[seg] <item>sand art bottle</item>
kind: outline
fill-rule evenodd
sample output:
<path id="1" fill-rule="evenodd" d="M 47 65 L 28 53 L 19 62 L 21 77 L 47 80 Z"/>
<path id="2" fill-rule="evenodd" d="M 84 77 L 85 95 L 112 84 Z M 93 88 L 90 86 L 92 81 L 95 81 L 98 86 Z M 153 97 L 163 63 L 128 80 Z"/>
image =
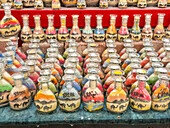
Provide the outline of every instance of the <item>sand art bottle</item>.
<path id="1" fill-rule="evenodd" d="M 61 8 L 61 4 L 59 0 L 52 0 L 52 9 L 57 10 L 59 10 Z"/>
<path id="2" fill-rule="evenodd" d="M 161 8 L 166 8 L 167 6 L 167 0 L 159 0 L 158 3 L 158 7 Z"/>
<path id="3" fill-rule="evenodd" d="M 147 0 L 138 0 L 137 7 L 139 8 L 143 8 L 147 7 Z"/>
<path id="4" fill-rule="evenodd" d="M 29 8 L 30 7 L 34 7 L 34 0 L 23 0 L 23 6 Z"/>
<path id="5" fill-rule="evenodd" d="M 118 7 L 121 9 L 126 9 L 127 7 L 127 0 L 119 0 Z"/>
<path id="6" fill-rule="evenodd" d="M 4 5 L 4 9 L 5 15 L 2 19 L 0 23 L 0 31 L 3 37 L 6 38 L 15 37 L 13 36 L 17 37 L 19 33 L 21 28 L 20 24 L 16 18 L 11 15 L 11 3 L 5 3 Z"/>
<path id="7" fill-rule="evenodd" d="M 16 73 L 12 75 L 12 77 L 15 81 L 15 85 L 11 91 L 9 95 L 9 102 L 11 109 L 16 110 L 22 110 L 28 108 L 31 102 L 31 93 L 27 87 L 22 83 L 24 75 L 21 73 Z"/>
<path id="8" fill-rule="evenodd" d="M 40 10 L 44 8 L 44 5 L 42 0 L 35 0 L 34 4 L 34 8 L 38 10 Z"/>
<path id="9" fill-rule="evenodd" d="M 107 9 L 108 7 L 108 1 L 106 0 L 100 0 L 99 5 L 100 8 L 103 9 Z"/>
<path id="10" fill-rule="evenodd" d="M 35 96 L 34 101 L 35 105 L 37 109 L 37 111 L 44 113 L 50 113 L 56 110 L 57 106 L 57 100 L 55 96 L 51 90 L 50 90 L 48 86 L 49 86 L 50 77 L 46 76 L 43 76 L 39 78 L 38 81 L 40 84 L 41 82 L 41 87 L 40 89 Z"/>
<path id="11" fill-rule="evenodd" d="M 165 54 L 166 54 L 164 58 L 163 58 L 161 62 L 164 64 L 165 67 L 169 62 L 170 64 L 170 47 L 165 47 Z"/>
<path id="12" fill-rule="evenodd" d="M 23 9 L 23 5 L 22 0 L 14 0 L 14 8 L 17 9 Z"/>
<path id="13" fill-rule="evenodd" d="M 85 9 L 86 7 L 86 1 L 84 0 L 77 0 L 77 8 L 80 9 Z"/>

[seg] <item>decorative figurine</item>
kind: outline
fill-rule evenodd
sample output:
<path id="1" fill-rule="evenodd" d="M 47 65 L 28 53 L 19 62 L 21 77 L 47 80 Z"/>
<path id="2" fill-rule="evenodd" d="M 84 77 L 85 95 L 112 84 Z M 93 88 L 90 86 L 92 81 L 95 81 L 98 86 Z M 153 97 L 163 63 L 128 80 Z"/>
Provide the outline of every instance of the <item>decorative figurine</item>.
<path id="1" fill-rule="evenodd" d="M 64 14 L 60 15 L 59 14 L 61 22 L 61 26 L 58 31 L 58 40 L 62 42 L 65 42 L 69 37 L 69 32 L 66 26 L 66 19 L 67 15 L 62 15 Z"/>
<path id="2" fill-rule="evenodd" d="M 110 25 L 106 32 L 106 39 L 111 39 L 116 40 L 117 38 L 117 31 L 115 26 L 116 20 L 117 15 L 111 14 L 110 15 Z"/>
<path id="3" fill-rule="evenodd" d="M 55 96 L 52 92 L 48 87 L 48 85 L 50 80 L 51 82 L 50 77 L 46 76 L 46 78 L 44 75 L 43 77 L 39 77 L 38 82 L 42 83 L 41 84 L 41 88 L 40 89 L 35 96 L 34 101 L 36 107 L 39 112 L 46 113 L 50 113 L 56 110 L 57 106 L 57 100 Z"/>
<path id="4" fill-rule="evenodd" d="M 84 41 L 88 39 L 93 39 L 93 32 L 90 25 L 91 17 L 91 15 L 84 15 L 85 19 L 85 26 L 82 31 L 82 40 Z"/>
<path id="5" fill-rule="evenodd" d="M 5 3 L 4 5 L 4 9 L 5 15 L 0 22 L 0 32 L 4 38 L 6 38 L 15 37 L 13 36 L 17 37 L 19 33 L 21 28 L 20 24 L 16 18 L 11 15 L 11 3 Z"/>
<path id="6" fill-rule="evenodd" d="M 23 86 L 22 81 L 24 77 L 25 76 L 21 73 L 16 73 L 12 75 L 12 77 L 15 81 L 15 85 L 11 91 L 9 95 L 9 102 L 11 109 L 16 110 L 22 110 L 28 108 L 31 102 L 31 93 L 28 88 L 24 85 Z"/>
<path id="7" fill-rule="evenodd" d="M 81 41 L 81 32 L 78 26 L 78 19 L 79 15 L 72 15 L 73 23 L 72 30 L 71 28 L 70 35 L 70 39 L 73 39 L 77 42 Z"/>
<path id="8" fill-rule="evenodd" d="M 158 23 L 154 30 L 154 39 L 159 41 L 160 40 L 165 37 L 165 33 L 166 35 L 165 30 L 163 25 L 164 19 L 165 14 L 163 13 L 158 13 Z"/>

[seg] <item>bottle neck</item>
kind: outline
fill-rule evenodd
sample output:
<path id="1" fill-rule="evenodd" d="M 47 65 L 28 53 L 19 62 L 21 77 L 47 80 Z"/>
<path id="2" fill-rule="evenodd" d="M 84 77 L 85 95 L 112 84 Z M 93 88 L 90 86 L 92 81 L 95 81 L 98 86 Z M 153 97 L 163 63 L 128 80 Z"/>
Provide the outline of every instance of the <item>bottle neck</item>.
<path id="1" fill-rule="evenodd" d="M 71 89 L 73 84 L 73 81 L 65 81 L 65 85 L 67 89 Z"/>
<path id="2" fill-rule="evenodd" d="M 23 72 L 24 76 L 24 79 L 27 79 L 28 77 L 28 72 Z"/>
<path id="3" fill-rule="evenodd" d="M 11 9 L 4 9 L 5 15 L 6 16 L 10 16 L 11 14 Z"/>
<path id="4" fill-rule="evenodd" d="M 162 86 L 167 87 L 168 81 L 169 80 L 160 79 L 160 86 Z"/>
<path id="5" fill-rule="evenodd" d="M 40 28 L 40 19 L 35 19 L 35 28 Z"/>
<path id="6" fill-rule="evenodd" d="M 127 26 L 127 19 L 123 19 L 122 22 L 122 26 Z"/>
<path id="7" fill-rule="evenodd" d="M 29 25 L 29 23 L 27 18 L 23 18 L 23 27 L 28 27 Z"/>
<path id="8" fill-rule="evenodd" d="M 43 82 L 41 85 L 42 91 L 48 90 L 48 82 Z"/>
<path id="9" fill-rule="evenodd" d="M 102 19 L 97 19 L 97 28 L 102 28 Z"/>
<path id="10" fill-rule="evenodd" d="M 166 51 L 166 54 L 167 58 L 170 58 L 170 51 Z"/>
<path id="11" fill-rule="evenodd" d="M 122 82 L 115 82 L 115 86 L 117 90 L 121 90 L 122 88 Z"/>
<path id="12" fill-rule="evenodd" d="M 85 27 L 87 28 L 91 28 L 90 23 L 90 19 L 86 19 L 85 22 Z"/>
<path id="13" fill-rule="evenodd" d="M 15 86 L 17 87 L 21 87 L 22 85 L 22 79 L 18 79 L 16 80 L 15 81 Z"/>
<path id="14" fill-rule="evenodd" d="M 141 89 L 141 90 L 145 88 L 146 81 L 140 81 L 139 79 L 139 89 Z"/>
<path id="15" fill-rule="evenodd" d="M 52 18 L 48 18 L 48 27 L 50 27 L 54 26 L 54 19 Z"/>
<path id="16" fill-rule="evenodd" d="M 164 17 L 159 17 L 158 21 L 158 25 L 163 25 L 164 19 Z"/>
<path id="17" fill-rule="evenodd" d="M 150 26 L 151 20 L 152 19 L 149 18 L 145 19 L 145 26 L 148 25 L 146 26 Z"/>
<path id="18" fill-rule="evenodd" d="M 139 27 L 139 19 L 135 19 L 134 21 L 134 25 L 135 27 Z"/>
<path id="19" fill-rule="evenodd" d="M 90 87 L 91 89 L 95 89 L 97 86 L 97 81 L 95 80 L 90 80 Z"/>
<path id="20" fill-rule="evenodd" d="M 61 18 L 61 26 L 64 27 L 66 26 L 66 19 L 65 18 Z"/>
<path id="21" fill-rule="evenodd" d="M 78 20 L 79 19 L 75 18 L 73 20 L 73 27 L 79 28 L 78 27 Z"/>
<path id="22" fill-rule="evenodd" d="M 111 25 L 115 26 L 115 19 L 111 19 L 110 22 Z"/>

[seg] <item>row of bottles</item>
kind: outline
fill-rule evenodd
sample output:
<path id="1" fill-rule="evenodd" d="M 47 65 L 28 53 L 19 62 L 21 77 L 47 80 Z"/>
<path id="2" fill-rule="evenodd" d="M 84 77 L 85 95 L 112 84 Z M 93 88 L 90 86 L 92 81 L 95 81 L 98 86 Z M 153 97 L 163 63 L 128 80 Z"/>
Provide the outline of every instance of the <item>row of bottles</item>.
<path id="1" fill-rule="evenodd" d="M 164 111 L 168 109 L 169 99 L 169 78 L 170 60 L 169 56 L 170 50 L 170 40 L 166 38 L 163 38 L 164 46 L 156 53 L 150 38 L 144 38 L 144 47 L 137 54 L 137 50 L 133 46 L 131 39 L 125 39 L 124 48 L 118 55 L 116 48 L 115 50 L 116 45 L 115 41 L 111 39 L 106 40 L 107 49 L 103 53 L 101 58 L 97 50 L 97 45 L 93 39 L 87 39 L 88 47 L 83 52 L 82 57 L 77 51 L 78 43 L 72 39 L 67 40 L 69 47 L 67 48 L 62 56 L 59 51 L 60 44 L 54 39 L 49 39 L 50 46 L 47 50 L 46 56 L 43 56 L 42 52 L 39 48 L 39 39 L 32 39 L 27 52 L 28 56 L 25 58 L 22 52 L 17 50 L 17 39 L 11 38 L 6 49 L 7 52 L 1 54 L 0 63 L 0 74 L 1 82 L 0 87 L 2 94 L 1 106 L 5 106 L 9 103 L 12 109 L 17 110 L 21 110 L 26 108 L 30 105 L 32 97 L 34 98 L 34 102 L 38 111 L 48 113 L 54 111 L 59 106 L 63 111 L 70 112 L 76 111 L 80 107 L 81 101 L 85 109 L 90 112 L 99 110 L 103 108 L 105 99 L 106 96 L 106 106 L 109 112 L 121 113 L 125 111 L 130 103 L 130 105 L 133 110 L 140 111 L 146 111 L 151 108 L 158 111 Z"/>
<path id="2" fill-rule="evenodd" d="M 128 7 L 129 6 L 136 6 L 140 8 L 144 8 L 148 6 L 158 6 L 159 8 L 163 8 L 168 7 L 166 6 L 170 4 L 170 1 L 168 0 L 157 0 L 153 1 L 143 0 L 132 0 L 134 1 L 128 0 L 119 0 L 114 1 L 108 0 L 94 0 L 96 1 L 88 0 L 77 0 L 69 1 L 61 0 L 63 6 L 64 5 L 66 7 L 76 7 L 76 5 L 78 9 L 85 9 L 87 5 L 88 6 L 91 6 L 96 7 L 94 6 L 99 6 L 99 8 L 105 9 L 109 7 L 114 7 L 118 6 L 119 8 L 124 9 Z M 29 8 L 42 9 L 43 9 L 45 5 L 45 7 L 50 7 L 53 9 L 57 10 L 61 8 L 61 4 L 59 0 L 38 0 L 34 1 L 30 0 L 20 0 L 8 1 L 4 0 L 3 2 L 2 0 L 2 5 L 0 5 L 1 6 L 4 4 L 9 3 L 16 9 L 23 9 L 23 7 Z"/>
<path id="3" fill-rule="evenodd" d="M 116 19 L 117 15 L 111 14 L 110 17 L 110 25 L 106 32 L 103 28 L 102 23 L 103 15 L 96 15 L 97 20 L 97 24 L 96 28 L 93 34 L 93 31 L 90 25 L 91 19 L 91 15 L 85 15 L 85 26 L 81 32 L 79 27 L 78 24 L 78 19 L 79 15 L 72 15 L 73 21 L 73 26 L 70 32 L 68 30 L 66 26 L 66 19 L 67 15 L 60 15 L 61 25 L 61 26 L 58 31 L 58 34 L 54 26 L 54 15 L 50 14 L 51 15 L 47 15 L 48 19 L 48 29 L 47 27 L 45 34 L 42 27 L 41 26 L 41 21 L 40 19 L 41 15 L 34 15 L 35 27 L 33 34 L 29 26 L 29 15 L 22 15 L 23 21 L 23 27 L 21 33 L 21 38 L 23 42 L 30 42 L 31 39 L 38 39 L 41 41 L 43 41 L 51 39 L 57 39 L 62 42 L 65 42 L 68 38 L 74 39 L 79 42 L 79 41 L 94 38 L 95 41 L 103 41 L 106 39 L 114 39 L 114 40 L 118 39 L 118 41 L 123 42 L 123 40 L 127 38 L 131 38 L 135 41 L 139 41 L 142 39 L 147 37 L 152 38 L 156 40 L 160 40 L 164 37 L 165 37 L 169 38 L 170 26 L 170 24 L 168 27 L 166 31 L 165 30 L 163 25 L 164 19 L 165 14 L 159 12 L 158 17 L 158 23 L 154 30 L 154 32 L 152 31 L 151 22 L 151 18 L 152 14 L 145 14 L 145 24 L 142 30 L 140 29 L 139 24 L 141 15 L 135 14 L 134 17 L 134 24 L 130 32 L 129 31 L 127 25 L 129 15 L 122 15 L 122 25 L 118 32 L 115 26 L 116 22 Z M 5 15 L 1 21 L 0 24 L 0 31 L 3 37 L 5 38 L 9 38 L 15 36 L 17 37 L 19 33 L 21 28 L 20 24 L 16 18 L 11 15 L 10 6 L 10 4 L 5 4 L 4 7 Z"/>

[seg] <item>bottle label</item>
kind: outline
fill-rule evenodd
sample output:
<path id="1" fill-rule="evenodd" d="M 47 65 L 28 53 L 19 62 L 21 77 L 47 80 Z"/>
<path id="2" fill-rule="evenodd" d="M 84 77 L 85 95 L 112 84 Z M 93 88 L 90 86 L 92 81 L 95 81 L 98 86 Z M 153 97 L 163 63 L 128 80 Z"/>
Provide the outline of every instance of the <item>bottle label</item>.
<path id="1" fill-rule="evenodd" d="M 81 106 L 80 105 L 81 100 L 80 99 L 72 100 L 66 100 L 60 99 L 58 100 L 59 102 L 59 106 L 62 110 L 70 112 L 74 111 Z"/>
<path id="2" fill-rule="evenodd" d="M 120 113 L 124 112 L 127 108 L 129 104 L 129 100 L 127 99 L 128 100 L 121 101 L 117 101 L 113 103 L 111 102 L 106 101 L 108 102 L 106 102 L 106 106 L 109 111 Z"/>
<path id="3" fill-rule="evenodd" d="M 99 41 L 104 41 L 105 37 L 105 34 L 95 34 L 94 32 L 94 40 Z"/>
<path id="4" fill-rule="evenodd" d="M 169 98 L 166 99 L 161 99 L 158 101 L 157 101 L 153 99 L 152 104 L 152 109 L 159 111 L 165 111 L 167 108 L 168 110 Z M 160 100 L 161 100 L 161 101 L 160 102 Z"/>
<path id="5" fill-rule="evenodd" d="M 47 40 L 52 39 L 57 39 L 57 34 L 51 35 L 53 34 L 46 34 L 46 38 Z"/>
<path id="6" fill-rule="evenodd" d="M 154 34 L 154 39 L 157 40 L 163 40 L 161 39 L 165 37 L 165 33 L 159 33 L 161 34 L 155 33 Z"/>
<path id="7" fill-rule="evenodd" d="M 61 41 L 67 41 L 65 40 L 69 39 L 69 33 L 63 34 L 58 33 L 58 40 Z"/>
<path id="8" fill-rule="evenodd" d="M 134 100 L 133 98 L 130 98 L 130 106 L 137 111 L 146 111 L 150 109 L 151 107 L 151 101 L 143 101 L 138 99 Z"/>
<path id="9" fill-rule="evenodd" d="M 27 34 L 21 33 L 21 40 L 24 42 L 30 42 L 30 41 L 32 38 L 32 34 Z"/>
<path id="10" fill-rule="evenodd" d="M 77 42 L 81 41 L 81 34 L 77 33 L 76 34 L 72 33 L 71 35 L 70 33 L 70 39 L 73 39 L 77 41 Z"/>
<path id="11" fill-rule="evenodd" d="M 170 38 L 170 31 L 166 31 L 166 38 Z"/>
<path id="12" fill-rule="evenodd" d="M 154 33 L 146 33 L 142 32 L 141 34 L 142 38 L 151 38 L 152 40 L 153 34 Z"/>
<path id="13" fill-rule="evenodd" d="M 77 8 L 81 9 L 85 9 L 86 7 L 86 3 L 81 3 L 77 2 Z"/>
<path id="14" fill-rule="evenodd" d="M 82 36 L 82 40 L 84 41 L 88 39 L 93 39 L 93 34 L 87 34 L 83 33 Z"/>
<path id="15" fill-rule="evenodd" d="M 132 40 L 136 41 L 140 41 L 141 39 L 141 33 L 137 34 L 131 33 L 131 36 Z"/>
<path id="16" fill-rule="evenodd" d="M 39 39 L 40 41 L 44 41 L 45 39 L 45 35 L 44 34 L 36 35 L 38 34 L 33 34 L 33 39 Z"/>
<path id="17" fill-rule="evenodd" d="M 11 91 L 6 91 L 6 90 L 3 92 L 1 92 L 0 101 L 0 107 L 2 107 L 8 105 L 9 101 L 8 103 L 8 96 L 10 92 Z"/>
<path id="18" fill-rule="evenodd" d="M 111 39 L 116 40 L 117 38 L 117 34 L 116 33 L 110 34 L 111 33 L 106 33 L 106 39 Z"/>
<path id="19" fill-rule="evenodd" d="M 124 38 L 125 39 L 129 38 L 129 34 L 124 35 L 118 34 L 118 39 L 120 42 L 124 42 Z"/>

